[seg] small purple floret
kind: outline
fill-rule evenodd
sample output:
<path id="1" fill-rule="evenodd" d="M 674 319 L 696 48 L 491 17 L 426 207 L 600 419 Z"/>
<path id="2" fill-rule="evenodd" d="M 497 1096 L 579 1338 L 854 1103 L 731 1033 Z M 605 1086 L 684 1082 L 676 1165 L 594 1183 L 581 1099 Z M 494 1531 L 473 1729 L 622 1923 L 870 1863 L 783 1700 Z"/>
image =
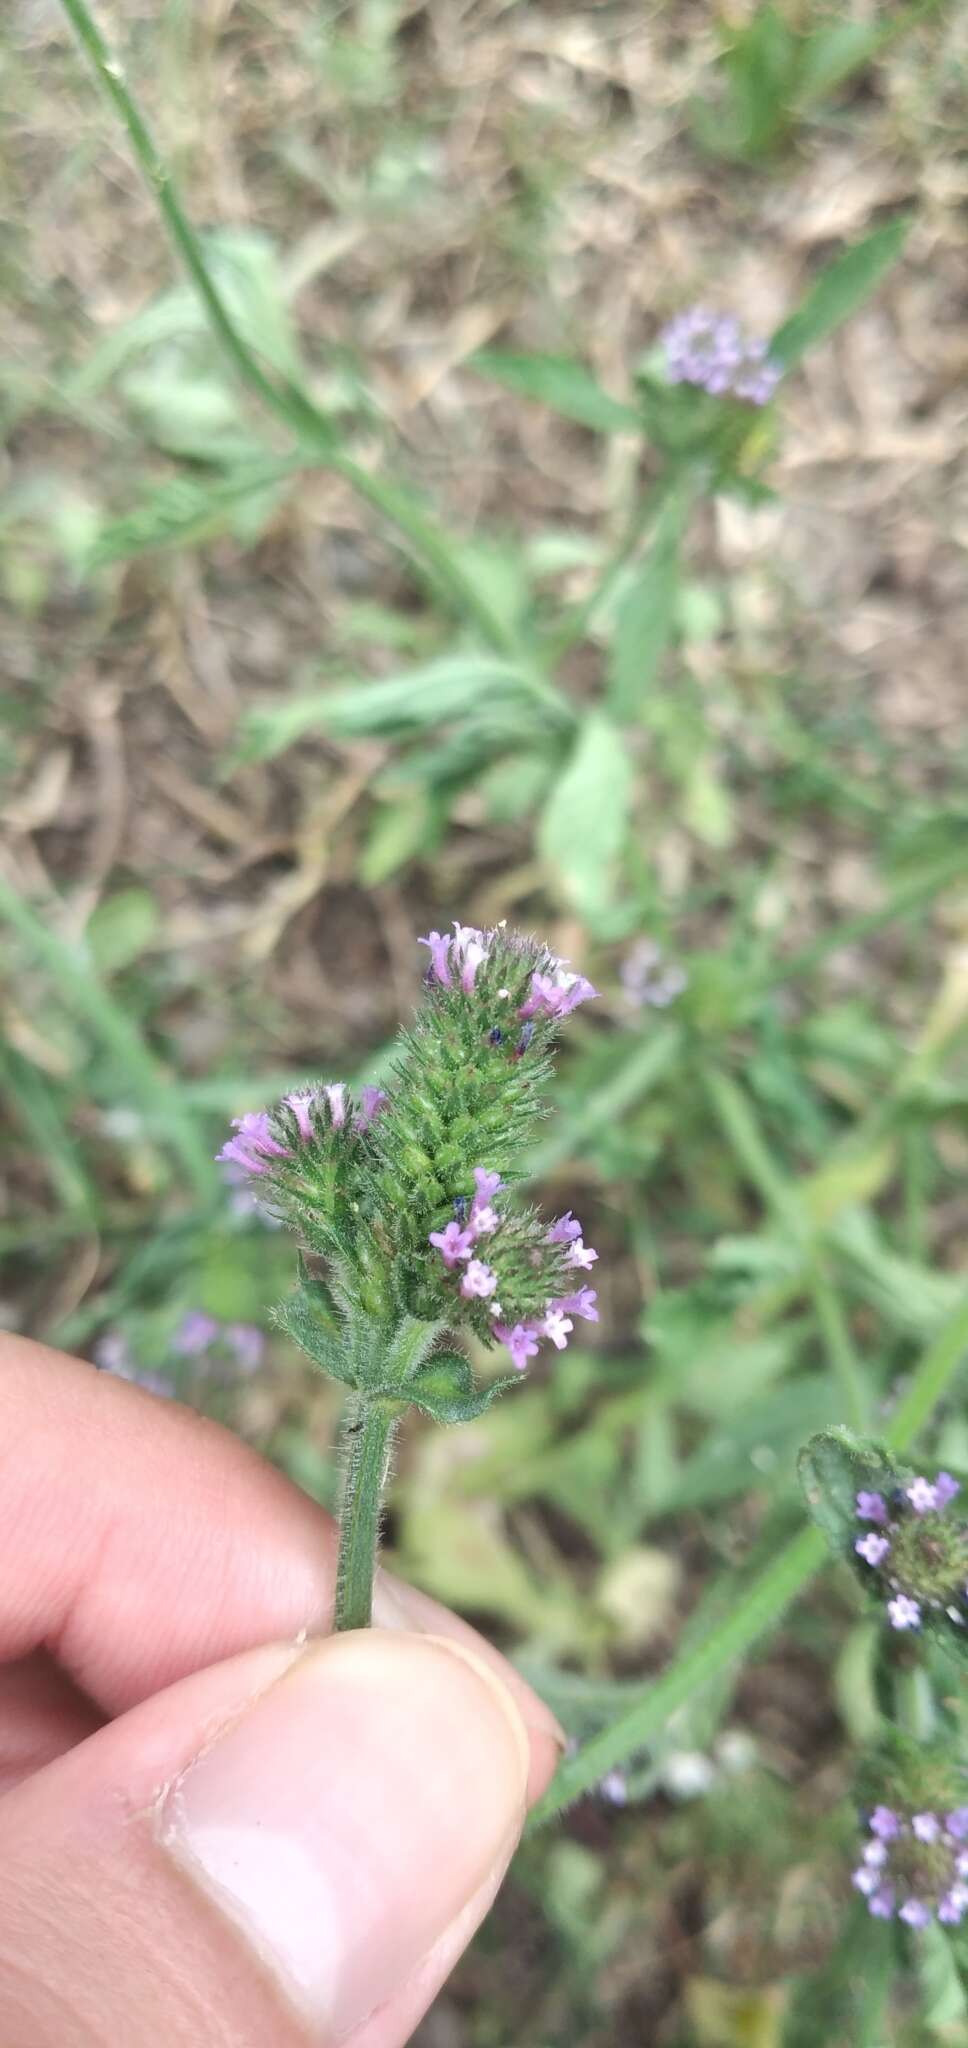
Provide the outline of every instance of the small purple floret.
<path id="1" fill-rule="evenodd" d="M 220 1334 L 221 1324 L 206 1313 L 199 1310 L 192 1310 L 184 1316 L 173 1341 L 173 1349 L 176 1355 L 182 1357 L 200 1356 Z"/>
<path id="2" fill-rule="evenodd" d="M 933 1916 L 930 1908 L 923 1902 L 915 1898 L 910 1898 L 899 1908 L 899 1917 L 914 1929 L 922 1929 L 930 1924 Z"/>
<path id="3" fill-rule="evenodd" d="M 539 1348 L 533 1324 L 520 1322 L 510 1329 L 505 1325 L 495 1324 L 494 1328 L 495 1334 L 510 1352 L 512 1364 L 515 1370 L 522 1372 L 526 1369 L 529 1359 L 537 1355 Z"/>
<path id="4" fill-rule="evenodd" d="M 869 1823 L 870 1832 L 884 1842 L 895 1840 L 901 1832 L 900 1818 L 896 1811 L 885 1805 L 878 1805 L 872 1811 Z"/>
<path id="5" fill-rule="evenodd" d="M 873 1567 L 879 1566 L 890 1551 L 890 1543 L 887 1537 L 871 1531 L 863 1537 L 856 1540 L 854 1546 L 855 1552 Z"/>
<path id="6" fill-rule="evenodd" d="M 856 1506 L 859 1519 L 883 1525 L 888 1520 L 887 1507 L 882 1495 L 878 1492 L 861 1491 L 856 1494 Z"/>
<path id="7" fill-rule="evenodd" d="M 665 350 L 666 373 L 671 384 L 686 383 L 702 389 L 715 396 L 730 394 L 758 406 L 771 399 L 782 374 L 780 366 L 768 357 L 766 342 L 758 337 L 747 337 L 733 316 L 718 314 L 701 305 L 683 311 L 664 330 L 660 339 Z"/>
<path id="8" fill-rule="evenodd" d="M 900 1594 L 887 1603 L 887 1611 L 892 1627 L 900 1631 L 919 1628 L 921 1620 L 921 1610 L 918 1602 L 906 1595 Z"/>
<path id="9" fill-rule="evenodd" d="M 926 1478 L 918 1476 L 905 1490 L 907 1498 L 915 1512 L 919 1515 L 934 1511 L 938 1504 L 935 1488 Z"/>
<path id="10" fill-rule="evenodd" d="M 447 1223 L 443 1231 L 429 1233 L 429 1243 L 439 1250 L 447 1268 L 452 1270 L 458 1262 L 468 1258 L 473 1247 L 474 1235 L 472 1231 L 459 1225 L 454 1219 Z"/>
<path id="11" fill-rule="evenodd" d="M 600 1316 L 596 1306 L 597 1296 L 596 1290 L 588 1287 L 583 1287 L 573 1293 L 555 1300 L 550 1306 L 571 1315 L 576 1315 L 591 1322 L 597 1322 Z"/>
<path id="12" fill-rule="evenodd" d="M 288 1149 L 276 1140 L 271 1129 L 268 1112 L 248 1112 L 240 1118 L 232 1119 L 232 1127 L 239 1135 L 228 1140 L 216 1157 L 220 1161 L 229 1161 L 239 1165 L 252 1175 L 268 1172 L 271 1158 L 291 1156 Z"/>
<path id="13" fill-rule="evenodd" d="M 938 1473 L 934 1488 L 937 1508 L 943 1508 L 956 1498 L 961 1489 L 959 1481 L 946 1471 Z"/>
<path id="14" fill-rule="evenodd" d="M 582 1237 L 582 1226 L 573 1216 L 572 1212 L 568 1211 L 562 1216 L 556 1219 L 546 1233 L 546 1240 L 550 1243 L 568 1243 Z"/>
<path id="15" fill-rule="evenodd" d="M 912 1816 L 911 1824 L 913 1832 L 916 1838 L 925 1843 L 930 1844 L 937 1841 L 941 1832 L 941 1825 L 939 1820 L 933 1812 L 924 1812 Z"/>
<path id="16" fill-rule="evenodd" d="M 468 1263 L 461 1282 L 461 1294 L 467 1299 L 477 1298 L 486 1299 L 495 1293 L 497 1285 L 497 1277 L 492 1268 L 479 1259 L 471 1258 Z"/>

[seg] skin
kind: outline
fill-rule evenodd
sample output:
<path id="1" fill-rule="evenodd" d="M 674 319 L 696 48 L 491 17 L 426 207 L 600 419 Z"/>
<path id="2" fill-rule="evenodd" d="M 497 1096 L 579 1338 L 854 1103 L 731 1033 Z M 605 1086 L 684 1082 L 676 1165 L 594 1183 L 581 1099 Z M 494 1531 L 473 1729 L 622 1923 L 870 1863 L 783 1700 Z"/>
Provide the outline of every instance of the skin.
<path id="1" fill-rule="evenodd" d="M 283 1477 L 217 1424 L 39 1345 L 0 1338 L 0 2040 L 26 2048 L 288 2048 L 347 2040 L 357 2048 L 395 2048 L 406 2041 L 490 1904 L 531 1804 L 550 1782 L 563 1740 L 549 1712 L 492 1646 L 435 1602 L 381 1573 L 372 1632 L 330 1638 L 336 1547 L 333 1523 Z"/>

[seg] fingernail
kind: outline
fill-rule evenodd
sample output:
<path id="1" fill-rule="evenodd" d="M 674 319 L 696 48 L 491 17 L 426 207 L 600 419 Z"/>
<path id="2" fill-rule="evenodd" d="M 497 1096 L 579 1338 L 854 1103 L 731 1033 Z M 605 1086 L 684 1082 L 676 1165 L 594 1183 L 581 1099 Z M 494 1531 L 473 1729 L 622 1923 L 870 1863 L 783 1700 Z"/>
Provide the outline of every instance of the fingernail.
<path id="1" fill-rule="evenodd" d="M 374 1586 L 373 1618 L 378 1627 L 441 1636 L 486 1663 L 512 1694 L 528 1730 L 531 1743 L 531 1757 L 527 1793 L 528 1805 L 534 1804 L 545 1792 L 567 1746 L 567 1736 L 549 1707 L 498 1650 L 449 1609 L 385 1570 L 379 1572 Z"/>
<path id="2" fill-rule="evenodd" d="M 275 1976 L 291 2005 L 329 2040 L 345 2037 L 400 1987 L 506 1865 L 521 1830 L 529 1758 L 526 1732 L 510 1694 L 488 1667 L 451 1641 L 376 1630 L 338 1636 L 312 1648 L 201 1753 L 165 1796 L 157 1825 L 162 1846 L 216 1903 Z"/>

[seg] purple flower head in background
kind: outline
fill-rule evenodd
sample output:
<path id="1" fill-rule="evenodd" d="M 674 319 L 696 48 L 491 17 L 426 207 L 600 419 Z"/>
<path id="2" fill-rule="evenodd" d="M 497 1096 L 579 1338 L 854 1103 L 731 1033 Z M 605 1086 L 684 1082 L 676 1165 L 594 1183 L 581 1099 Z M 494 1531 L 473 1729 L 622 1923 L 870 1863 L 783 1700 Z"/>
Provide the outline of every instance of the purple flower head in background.
<path id="1" fill-rule="evenodd" d="M 620 978 L 628 1001 L 636 1007 L 666 1008 L 683 994 L 688 985 L 688 975 L 684 968 L 674 963 L 667 963 L 662 950 L 652 939 L 644 938 L 634 945 L 621 965 Z"/>
<path id="2" fill-rule="evenodd" d="M 862 1861 L 852 1874 L 853 1885 L 867 1900 L 869 1913 L 882 1919 L 896 1916 L 913 1930 L 923 1930 L 936 1918 L 945 1925 L 959 1925 L 968 1913 L 968 1858 L 961 1849 L 956 1828 L 960 1809 L 948 1813 L 925 1811 L 909 1814 L 881 1804 L 873 1809 L 868 1822 L 869 1838 L 862 1850 Z"/>
<path id="3" fill-rule="evenodd" d="M 666 374 L 671 384 L 687 383 L 717 397 L 729 395 L 758 406 L 766 404 L 774 393 L 782 374 L 780 366 L 769 358 L 767 343 L 759 337 L 747 337 L 733 315 L 719 314 L 700 304 L 680 313 L 665 327 L 660 338 L 665 354 Z"/>
<path id="4" fill-rule="evenodd" d="M 903 1485 L 880 1491 L 860 1490 L 855 1497 L 857 1521 L 871 1525 L 853 1540 L 853 1552 L 869 1570 L 869 1588 L 883 1595 L 889 1626 L 902 1633 L 949 1622 L 961 1630 L 968 1626 L 968 1528 L 953 1505 L 961 1493 L 960 1484 L 951 1473 L 942 1471 L 932 1480 L 921 1473 Z"/>

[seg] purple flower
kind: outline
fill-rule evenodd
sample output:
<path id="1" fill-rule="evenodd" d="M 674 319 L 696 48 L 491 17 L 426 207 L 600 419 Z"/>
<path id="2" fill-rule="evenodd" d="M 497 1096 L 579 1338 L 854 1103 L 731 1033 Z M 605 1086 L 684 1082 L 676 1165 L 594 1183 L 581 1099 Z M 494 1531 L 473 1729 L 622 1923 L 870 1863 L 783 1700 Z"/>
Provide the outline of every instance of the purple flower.
<path id="1" fill-rule="evenodd" d="M 582 1226 L 573 1216 L 570 1210 L 562 1216 L 556 1219 L 545 1235 L 548 1243 L 567 1243 L 582 1237 Z"/>
<path id="2" fill-rule="evenodd" d="M 434 931 L 417 942 L 427 946 L 431 953 L 430 977 L 447 989 L 454 986 L 452 968 L 459 973 L 461 991 L 466 994 L 473 993 L 478 969 L 490 957 L 489 935 L 479 928 L 463 926 L 455 919 L 453 936 Z"/>
<path id="3" fill-rule="evenodd" d="M 284 1103 L 292 1110 L 297 1122 L 299 1134 L 303 1141 L 310 1141 L 315 1136 L 311 1112 L 313 1105 L 318 1099 L 317 1090 L 307 1090 L 290 1093 L 283 1098 Z"/>
<path id="4" fill-rule="evenodd" d="M 959 1884 L 952 1887 L 948 1893 L 941 1899 L 938 1909 L 938 1920 L 945 1924 L 959 1925 L 968 1910 L 968 1886 Z"/>
<path id="5" fill-rule="evenodd" d="M 934 1489 L 936 1506 L 940 1509 L 948 1505 L 960 1492 L 960 1483 L 949 1472 L 943 1471 L 938 1474 Z"/>
<path id="6" fill-rule="evenodd" d="M 888 1848 L 885 1842 L 878 1839 L 874 1839 L 866 1844 L 863 1851 L 863 1860 L 865 1864 L 878 1868 L 884 1865 L 888 1857 Z"/>
<path id="7" fill-rule="evenodd" d="M 665 964 L 662 950 L 653 940 L 645 938 L 635 944 L 620 967 L 620 976 L 627 999 L 637 1007 L 647 1006 L 663 1009 L 676 1000 L 688 987 L 688 975 L 683 968 L 673 963 Z"/>
<path id="8" fill-rule="evenodd" d="M 186 1357 L 197 1356 L 207 1350 L 220 1333 L 221 1325 L 212 1317 L 201 1311 L 196 1310 L 186 1313 L 175 1336 L 172 1348 L 177 1356 Z"/>
<path id="9" fill-rule="evenodd" d="M 901 1832 L 901 1821 L 896 1811 L 882 1804 L 875 1807 L 870 1817 L 869 1826 L 871 1832 L 882 1841 L 888 1842 L 897 1838 Z"/>
<path id="10" fill-rule="evenodd" d="M 856 1496 L 856 1503 L 858 1518 L 880 1524 L 885 1524 L 888 1518 L 886 1504 L 880 1492 L 859 1491 Z"/>
<path id="11" fill-rule="evenodd" d="M 570 1245 L 567 1257 L 567 1263 L 572 1266 L 587 1270 L 597 1261 L 599 1256 L 596 1250 L 590 1247 L 585 1247 L 582 1239 L 579 1235 Z"/>
<path id="12" fill-rule="evenodd" d="M 887 1603 L 887 1611 L 892 1627 L 900 1631 L 919 1628 L 921 1620 L 921 1610 L 918 1602 L 906 1595 L 900 1594 Z"/>
<path id="13" fill-rule="evenodd" d="M 428 973 L 441 985 L 448 988 L 452 986 L 449 965 L 450 936 L 432 930 L 427 937 L 419 938 L 417 943 L 429 947 L 431 954 L 431 961 Z"/>
<path id="14" fill-rule="evenodd" d="M 485 1299 L 494 1294 L 497 1286 L 497 1277 L 492 1268 L 479 1259 L 470 1258 L 461 1282 L 461 1294 L 466 1298 L 478 1298 Z"/>
<path id="15" fill-rule="evenodd" d="M 513 1368 L 518 1371 L 526 1370 L 528 1360 L 538 1353 L 539 1347 L 533 1324 L 526 1322 L 520 1322 L 510 1329 L 505 1325 L 494 1324 L 495 1334 L 510 1352 Z"/>
<path id="16" fill-rule="evenodd" d="M 960 1806 L 947 1814 L 946 1825 L 948 1834 L 957 1841 L 968 1841 L 968 1806 Z"/>
<path id="17" fill-rule="evenodd" d="M 933 1812 L 923 1812 L 912 1816 L 911 1824 L 912 1830 L 917 1839 L 925 1843 L 931 1844 L 938 1840 L 941 1832 L 941 1823 Z"/>
<path id="18" fill-rule="evenodd" d="M 614 1768 L 601 1779 L 598 1789 L 600 1794 L 608 1803 L 618 1806 L 626 1806 L 628 1799 L 628 1785 L 624 1773 Z"/>
<path id="19" fill-rule="evenodd" d="M 491 1197 L 503 1188 L 504 1184 L 499 1174 L 478 1166 L 474 1171 L 475 1190 L 469 1218 L 469 1226 L 477 1236 L 491 1234 L 499 1227 L 500 1215 L 491 1202 Z"/>
<path id="20" fill-rule="evenodd" d="M 765 404 L 772 395 L 781 377 L 781 368 L 768 357 L 766 343 L 760 337 L 746 337 L 733 315 L 718 315 L 700 304 L 681 313 L 664 330 L 660 339 L 665 350 L 666 373 L 671 384 L 687 383 L 718 397 L 728 393 L 757 405 Z"/>
<path id="21" fill-rule="evenodd" d="M 272 1158 L 291 1156 L 288 1148 L 280 1144 L 273 1136 L 267 1111 L 248 1113 L 232 1121 L 232 1127 L 239 1135 L 228 1140 L 216 1157 L 220 1161 L 228 1161 L 238 1164 L 251 1174 L 267 1173 Z"/>
<path id="22" fill-rule="evenodd" d="M 461 991 L 469 995 L 474 989 L 477 970 L 489 958 L 489 950 L 484 932 L 477 928 L 463 927 L 455 920 L 455 936 L 451 943 L 455 962 L 460 968 Z"/>
<path id="23" fill-rule="evenodd" d="M 879 1566 L 890 1551 L 889 1539 L 872 1531 L 856 1540 L 854 1546 L 855 1552 L 873 1567 Z"/>
<path id="24" fill-rule="evenodd" d="M 385 1109 L 390 1099 L 388 1093 L 378 1086 L 366 1085 L 361 1089 L 361 1108 L 356 1120 L 357 1129 L 366 1130 Z"/>
<path id="25" fill-rule="evenodd" d="M 597 997 L 598 992 L 586 978 L 571 971 L 563 960 L 553 960 L 548 971 L 535 970 L 532 976 L 529 996 L 518 1012 L 520 1018 L 525 1021 L 539 1014 L 556 1019 L 564 1018 L 583 1002 Z"/>
<path id="26" fill-rule="evenodd" d="M 930 1908 L 923 1902 L 915 1898 L 910 1898 L 899 1908 L 899 1917 L 912 1927 L 921 1930 L 929 1924 L 933 1916 Z"/>
<path id="27" fill-rule="evenodd" d="M 863 1895 L 869 1898 L 879 1887 L 881 1882 L 880 1872 L 863 1864 L 852 1872 L 852 1883 Z"/>
<path id="28" fill-rule="evenodd" d="M 597 1296 L 596 1290 L 585 1286 L 576 1292 L 557 1299 L 551 1303 L 551 1307 L 571 1315 L 576 1315 L 591 1322 L 598 1322 L 599 1314 L 596 1306 Z"/>
<path id="29" fill-rule="evenodd" d="M 869 1899 L 869 1911 L 873 1916 L 885 1919 L 893 1918 L 895 1895 L 892 1886 L 884 1886 Z"/>
<path id="30" fill-rule="evenodd" d="M 916 1513 L 920 1515 L 936 1510 L 938 1503 L 935 1487 L 924 1478 L 919 1476 L 905 1489 L 907 1498 Z"/>
<path id="31" fill-rule="evenodd" d="M 224 1340 L 233 1353 L 236 1364 L 243 1373 L 251 1373 L 257 1370 L 262 1361 L 265 1347 L 265 1339 L 263 1331 L 255 1325 L 244 1323 L 231 1323 L 225 1326 Z"/>
<path id="32" fill-rule="evenodd" d="M 347 1112 L 346 1097 L 346 1089 L 344 1083 L 324 1085 L 321 1092 L 326 1097 L 329 1107 L 331 1121 L 333 1128 L 340 1129 L 345 1124 Z"/>
<path id="33" fill-rule="evenodd" d="M 447 1268 L 452 1270 L 459 1261 L 469 1258 L 474 1242 L 474 1235 L 469 1229 L 463 1228 L 454 1220 L 450 1220 L 442 1232 L 432 1232 L 429 1237 L 429 1242 L 439 1250 Z"/>
<path id="34" fill-rule="evenodd" d="M 566 1316 L 560 1308 L 550 1307 L 539 1327 L 541 1334 L 549 1339 L 559 1351 L 566 1348 L 569 1334 L 574 1328 L 572 1320 Z"/>
<path id="35" fill-rule="evenodd" d="M 488 1203 L 493 1196 L 503 1188 L 504 1184 L 499 1173 L 478 1166 L 473 1171 L 475 1186 L 474 1207 L 479 1203 Z"/>

